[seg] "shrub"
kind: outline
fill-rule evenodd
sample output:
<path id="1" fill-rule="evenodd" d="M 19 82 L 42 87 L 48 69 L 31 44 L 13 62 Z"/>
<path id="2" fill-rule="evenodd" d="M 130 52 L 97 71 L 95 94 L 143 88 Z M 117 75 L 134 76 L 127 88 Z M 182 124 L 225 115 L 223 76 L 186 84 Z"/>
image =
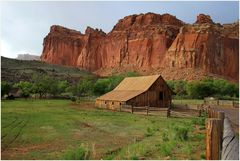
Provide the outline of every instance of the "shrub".
<path id="1" fill-rule="evenodd" d="M 158 150 L 165 156 L 170 156 L 172 151 L 172 146 L 171 148 L 170 144 L 160 144 L 162 145 L 158 145 Z"/>
<path id="2" fill-rule="evenodd" d="M 6 81 L 2 81 L 1 84 L 1 97 L 3 97 L 6 93 L 8 95 L 11 89 L 11 85 L 7 82 Z"/>
<path id="3" fill-rule="evenodd" d="M 174 128 L 175 134 L 175 139 L 181 140 L 182 141 L 186 141 L 188 139 L 188 135 L 189 129 L 184 127 L 176 127 Z"/>
<path id="4" fill-rule="evenodd" d="M 71 101 L 73 102 L 76 102 L 76 97 L 71 97 Z"/>
<path id="5" fill-rule="evenodd" d="M 205 117 L 200 117 L 202 118 L 194 118 L 191 120 L 193 124 L 198 125 L 205 126 Z"/>
<path id="6" fill-rule="evenodd" d="M 167 81 L 168 86 L 177 94 L 173 97 L 181 99 L 182 98 L 190 98 L 201 99 L 205 97 L 211 97 L 209 96 L 217 97 L 221 99 L 226 98 L 230 99 L 233 97 L 239 97 L 239 88 L 238 84 L 231 83 L 227 81 L 222 79 L 217 79 L 207 78 L 203 80 L 189 82 L 185 81 L 181 81 L 177 80 Z"/>
<path id="7" fill-rule="evenodd" d="M 29 97 L 32 92 L 32 83 L 25 81 L 20 81 L 20 82 L 14 85 L 16 87 L 20 89 L 21 91 L 21 93 L 22 97 L 27 98 Z"/>
<path id="8" fill-rule="evenodd" d="M 146 137 L 149 137 L 153 135 L 155 131 L 153 128 L 148 127 L 147 130 L 147 132 L 145 134 Z"/>
<path id="9" fill-rule="evenodd" d="M 128 159 L 133 160 L 139 160 L 138 156 L 136 156 L 135 154 L 129 157 L 131 158 Z"/>
<path id="10" fill-rule="evenodd" d="M 205 160 L 206 158 L 205 154 L 203 153 L 200 155 L 201 159 Z"/>
<path id="11" fill-rule="evenodd" d="M 169 141 L 168 135 L 164 132 L 162 134 L 162 140 L 166 142 L 167 141 Z"/>
<path id="12" fill-rule="evenodd" d="M 64 158 L 66 160 L 85 160 L 89 159 L 90 153 L 89 151 L 84 148 L 84 147 L 81 146 L 78 148 L 74 151 L 75 150 L 70 150 L 65 153 Z"/>

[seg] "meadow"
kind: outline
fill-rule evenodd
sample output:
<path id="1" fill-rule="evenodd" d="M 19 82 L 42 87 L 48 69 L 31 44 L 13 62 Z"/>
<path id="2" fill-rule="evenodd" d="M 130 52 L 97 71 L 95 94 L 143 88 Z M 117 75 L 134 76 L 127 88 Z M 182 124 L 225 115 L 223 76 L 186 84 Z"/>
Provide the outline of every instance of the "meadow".
<path id="1" fill-rule="evenodd" d="M 2 159 L 89 159 L 183 159 L 205 159 L 205 131 L 204 127 L 205 121 L 203 117 L 181 118 L 139 115 L 123 112 L 113 111 L 95 108 L 93 101 L 82 101 L 75 103 L 68 100 L 60 100 L 19 99 L 11 101 L 9 100 L 2 100 L 1 117 L 1 145 Z"/>

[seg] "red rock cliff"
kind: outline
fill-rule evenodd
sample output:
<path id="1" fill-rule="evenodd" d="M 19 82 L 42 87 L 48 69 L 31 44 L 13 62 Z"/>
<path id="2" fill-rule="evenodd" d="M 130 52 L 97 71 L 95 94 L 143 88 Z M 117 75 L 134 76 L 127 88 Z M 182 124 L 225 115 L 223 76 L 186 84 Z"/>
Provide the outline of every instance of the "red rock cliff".
<path id="1" fill-rule="evenodd" d="M 111 72 L 129 70 L 143 71 L 149 73 L 153 71 L 162 71 L 170 69 L 199 69 L 206 73 L 211 73 L 225 76 L 238 81 L 238 53 L 239 49 L 238 44 L 238 23 L 225 25 L 215 24 L 209 16 L 201 14 L 197 17 L 197 21 L 192 25 L 186 24 L 172 15 L 166 14 L 161 15 L 152 13 L 146 13 L 148 14 L 133 15 L 125 17 L 118 22 L 108 34 L 104 33 L 102 30 L 87 28 L 85 34 L 59 26 L 52 26 L 49 34 L 45 37 L 43 46 L 44 46 L 41 59 L 49 63 L 60 64 L 79 67 L 102 74 L 107 70 Z"/>

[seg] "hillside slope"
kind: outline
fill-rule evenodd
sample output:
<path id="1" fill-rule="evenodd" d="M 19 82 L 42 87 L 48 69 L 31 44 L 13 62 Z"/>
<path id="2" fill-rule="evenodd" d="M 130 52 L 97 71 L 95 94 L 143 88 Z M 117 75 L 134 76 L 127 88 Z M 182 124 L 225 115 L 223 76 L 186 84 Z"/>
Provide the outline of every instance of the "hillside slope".
<path id="1" fill-rule="evenodd" d="M 94 78 L 97 76 L 91 73 L 84 70 L 81 70 L 77 68 L 71 67 L 67 67 L 59 65 L 48 64 L 44 62 L 32 60 L 26 61 L 28 60 L 22 60 L 12 59 L 4 57 L 1 57 L 1 80 L 15 83 L 21 81 L 30 81 L 32 78 L 33 74 L 45 74 L 49 76 L 57 78 L 61 80 L 67 80 L 70 82 L 75 82 L 84 77 L 90 77 Z"/>

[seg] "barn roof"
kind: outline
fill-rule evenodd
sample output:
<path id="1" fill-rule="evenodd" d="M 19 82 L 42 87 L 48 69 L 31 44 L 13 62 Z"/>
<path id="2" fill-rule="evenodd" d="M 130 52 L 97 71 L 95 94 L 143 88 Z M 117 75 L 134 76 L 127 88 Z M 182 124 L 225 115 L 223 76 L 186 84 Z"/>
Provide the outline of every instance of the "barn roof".
<path id="1" fill-rule="evenodd" d="M 126 101 L 139 95 L 143 93 L 148 90 L 151 86 L 160 76 L 161 75 L 154 75 L 152 76 L 131 77 L 128 77 L 123 80 L 114 90 L 107 93 L 97 98 L 97 100 L 107 100 L 122 101 Z"/>
<path id="2" fill-rule="evenodd" d="M 122 90 L 115 90 L 111 91 L 97 98 L 97 100 L 105 100 L 120 101 L 126 101 L 130 99 L 135 97 L 144 92 L 145 91 L 134 90 L 136 91 Z"/>
<path id="3" fill-rule="evenodd" d="M 152 75 L 154 76 L 149 76 L 133 77 L 128 77 L 123 80 L 114 90 L 128 90 L 126 91 L 135 90 L 140 90 L 144 91 L 148 90 L 153 83 L 161 76 L 159 75 Z"/>

